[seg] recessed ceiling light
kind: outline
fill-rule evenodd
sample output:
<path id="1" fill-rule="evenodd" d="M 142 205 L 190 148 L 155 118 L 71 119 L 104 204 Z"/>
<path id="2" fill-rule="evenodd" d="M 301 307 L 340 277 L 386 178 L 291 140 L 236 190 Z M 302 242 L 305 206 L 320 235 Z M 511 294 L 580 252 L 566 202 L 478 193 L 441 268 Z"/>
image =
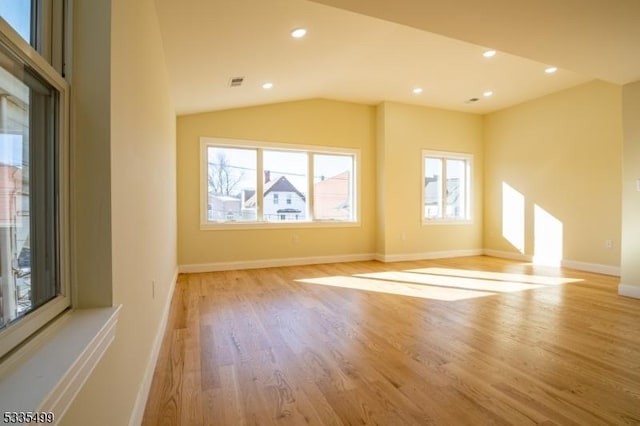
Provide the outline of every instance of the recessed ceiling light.
<path id="1" fill-rule="evenodd" d="M 544 73 L 550 74 L 555 73 L 558 69 L 557 67 L 551 66 L 552 67 L 547 67 L 544 71 L 546 72 Z"/>
<path id="2" fill-rule="evenodd" d="M 493 92 L 491 91 L 485 91 L 484 93 L 483 91 L 483 96 L 485 97 L 489 97 L 493 95 Z"/>
<path id="3" fill-rule="evenodd" d="M 269 82 L 267 82 L 262 85 L 262 87 L 263 89 L 268 90 L 272 88 L 273 87 L 273 83 Z"/>
<path id="4" fill-rule="evenodd" d="M 494 50 L 488 50 L 483 53 L 484 58 L 485 57 L 488 58 L 492 57 L 496 55 L 496 51 Z"/>
<path id="5" fill-rule="evenodd" d="M 303 28 L 298 28 L 291 31 L 291 36 L 294 38 L 301 38 L 305 36 L 307 32 L 307 30 Z"/>
<path id="6" fill-rule="evenodd" d="M 419 87 L 417 87 L 412 90 L 414 94 L 421 94 L 423 91 L 423 89 Z"/>

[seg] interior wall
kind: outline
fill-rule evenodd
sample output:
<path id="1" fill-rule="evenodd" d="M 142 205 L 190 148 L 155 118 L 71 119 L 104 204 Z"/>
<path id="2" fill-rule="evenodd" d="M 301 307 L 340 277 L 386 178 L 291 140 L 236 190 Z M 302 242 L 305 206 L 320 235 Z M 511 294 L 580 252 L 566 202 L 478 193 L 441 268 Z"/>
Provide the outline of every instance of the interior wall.
<path id="1" fill-rule="evenodd" d="M 588 83 L 485 116 L 484 126 L 485 158 L 485 210 L 484 245 L 487 249 L 530 256 L 543 256 L 555 250 L 559 240 L 563 259 L 607 266 L 618 267 L 620 263 L 622 150 L 621 86 L 597 81 Z M 611 240 L 611 248 L 606 247 L 605 240 Z"/>
<path id="2" fill-rule="evenodd" d="M 110 108 L 111 71 L 109 66 L 111 58 L 110 51 L 110 0 L 88 1 L 79 0 L 74 2 L 73 56 L 71 100 L 71 117 L 70 132 L 73 140 L 71 180 L 72 194 L 71 226 L 73 255 L 76 260 L 73 266 L 73 282 L 83 284 L 76 287 L 75 304 L 86 308 L 112 305 L 111 217 Z"/>
<path id="3" fill-rule="evenodd" d="M 378 165 L 378 177 L 385 187 L 379 189 L 379 203 L 384 209 L 384 223 L 379 232 L 383 233 L 384 251 L 379 253 L 384 258 L 390 260 L 402 258 L 451 254 L 482 250 L 482 210 L 483 190 L 482 186 L 483 164 L 482 116 L 473 114 L 389 102 L 385 102 L 378 117 L 385 121 L 380 125 L 384 132 L 384 137 L 379 140 L 378 149 L 385 155 Z M 473 154 L 472 203 L 472 224 L 422 224 L 422 150 L 433 150 Z"/>
<path id="4" fill-rule="evenodd" d="M 376 208 L 377 212 L 376 219 L 376 253 L 381 254 L 386 253 L 385 225 L 386 221 L 385 197 L 386 180 L 385 180 L 386 144 L 386 103 L 381 103 L 376 108 L 376 145 L 375 149 L 376 153 L 376 186 L 375 190 L 376 194 Z"/>
<path id="5" fill-rule="evenodd" d="M 128 425 L 149 363 L 153 345 L 177 267 L 175 145 L 175 116 L 168 90 L 168 81 L 155 9 L 154 0 L 114 0 L 101 3 L 100 13 L 91 15 L 80 13 L 75 17 L 83 22 L 76 36 L 91 39 L 98 27 L 105 34 L 105 29 L 91 21 L 112 18 L 105 35 L 110 38 L 110 78 L 106 83 L 110 88 L 108 114 L 89 114 L 80 125 L 100 124 L 95 129 L 107 128 L 106 139 L 100 134 L 94 134 L 108 151 L 101 160 L 111 168 L 110 192 L 105 192 L 90 172 L 84 175 L 85 184 L 97 192 L 96 197 L 104 202 L 98 206 L 111 211 L 111 235 L 104 238 L 111 242 L 112 278 L 109 287 L 113 294 L 113 304 L 123 304 L 115 339 L 60 423 L 64 425 Z M 74 1 L 75 8 L 96 8 L 94 0 Z M 93 65 L 80 56 L 77 66 L 79 70 L 91 69 Z M 106 43 L 100 43 L 94 47 L 100 50 Z M 156 282 L 155 295 L 152 290 L 152 281 Z M 94 81 L 93 85 L 101 85 L 103 81 Z M 98 280 L 103 277 L 89 276 Z"/>
<path id="6" fill-rule="evenodd" d="M 640 189 L 639 185 L 640 171 L 640 82 L 623 86 L 624 151 L 623 202 L 622 242 L 622 267 L 621 282 L 628 287 L 627 295 L 633 294 L 640 299 Z"/>
<path id="7" fill-rule="evenodd" d="M 178 256 L 180 265 L 206 265 L 228 262 L 367 254 L 374 253 L 375 246 L 375 108 L 365 105 L 318 99 L 180 116 L 177 123 L 178 215 Z M 281 143 L 360 149 L 360 167 L 361 225 L 356 227 L 337 227 L 239 230 L 200 230 L 199 210 L 200 172 L 200 137 L 217 137 Z"/>

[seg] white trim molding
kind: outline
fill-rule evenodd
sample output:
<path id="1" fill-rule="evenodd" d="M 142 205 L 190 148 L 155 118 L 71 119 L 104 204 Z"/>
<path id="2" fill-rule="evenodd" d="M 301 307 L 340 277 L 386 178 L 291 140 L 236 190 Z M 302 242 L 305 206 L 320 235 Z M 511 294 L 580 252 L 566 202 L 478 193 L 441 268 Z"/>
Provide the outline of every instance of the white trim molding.
<path id="1" fill-rule="evenodd" d="M 484 249 L 482 254 L 489 256 L 506 259 L 519 261 L 526 262 L 532 262 L 534 257 L 519 253 L 502 251 L 490 249 Z"/>
<path id="2" fill-rule="evenodd" d="M 3 362 L 0 369 L 0 411 L 49 412 L 54 413 L 56 423 L 62 418 L 71 403 L 101 359 L 115 337 L 116 327 L 121 305 L 116 307 L 72 310 L 56 320 Z"/>
<path id="3" fill-rule="evenodd" d="M 156 367 L 167 325 L 172 300 L 178 278 L 179 271 L 177 266 L 172 280 L 169 284 L 169 288 L 165 303 L 158 327 L 156 332 L 152 349 L 145 370 L 142 383 L 139 389 L 131 416 L 130 417 L 129 426 L 137 426 L 141 424 L 143 419 L 146 404 L 150 390 L 154 373 Z"/>
<path id="4" fill-rule="evenodd" d="M 413 253 L 393 254 L 388 255 L 382 254 L 377 254 L 375 258 L 376 260 L 387 263 L 388 262 L 413 261 L 420 260 L 442 259 L 444 258 L 463 257 L 483 255 L 483 249 L 465 249 L 463 250 L 440 251 L 436 252 Z"/>
<path id="5" fill-rule="evenodd" d="M 621 276 L 621 271 L 620 267 L 598 264 L 581 262 L 577 261 L 569 260 L 562 260 L 561 265 L 563 267 L 587 272 L 591 272 L 605 275 L 616 276 L 618 277 Z"/>
<path id="6" fill-rule="evenodd" d="M 614 276 L 620 276 L 621 272 L 620 267 L 614 266 L 590 263 L 564 259 L 560 263 L 560 267 L 582 271 Z M 533 256 L 518 253 L 502 251 L 490 249 L 484 249 L 484 255 L 507 259 L 525 262 L 534 262 Z"/>
<path id="7" fill-rule="evenodd" d="M 292 258 L 269 259 L 238 261 L 222 262 L 202 264 L 194 264 L 180 265 L 179 270 L 180 273 L 196 273 L 222 271 L 244 269 L 252 269 L 273 267 L 294 266 L 318 264 L 364 261 L 377 259 L 375 254 L 352 254 L 350 255 L 321 256 Z"/>
<path id="8" fill-rule="evenodd" d="M 624 296 L 633 298 L 640 299 L 640 285 L 636 285 L 626 284 L 620 283 L 618 289 L 618 293 L 620 296 Z"/>

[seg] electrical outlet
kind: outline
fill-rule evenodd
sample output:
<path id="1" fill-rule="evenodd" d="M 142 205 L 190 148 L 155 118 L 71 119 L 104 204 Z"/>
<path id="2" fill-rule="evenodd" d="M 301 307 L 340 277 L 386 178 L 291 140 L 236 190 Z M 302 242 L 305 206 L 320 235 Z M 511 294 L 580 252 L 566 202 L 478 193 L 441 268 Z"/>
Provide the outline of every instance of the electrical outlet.
<path id="1" fill-rule="evenodd" d="M 605 241 L 605 248 L 607 249 L 611 249 L 613 246 L 612 240 L 608 239 L 606 240 Z"/>

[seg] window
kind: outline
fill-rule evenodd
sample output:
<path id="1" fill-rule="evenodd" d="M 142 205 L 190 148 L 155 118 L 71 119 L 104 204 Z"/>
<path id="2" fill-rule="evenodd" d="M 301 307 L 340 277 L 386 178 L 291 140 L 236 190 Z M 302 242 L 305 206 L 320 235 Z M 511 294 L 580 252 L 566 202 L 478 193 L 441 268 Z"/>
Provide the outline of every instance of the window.
<path id="1" fill-rule="evenodd" d="M 430 151 L 423 151 L 423 210 L 422 214 L 424 223 L 458 222 L 471 220 L 471 178 L 472 156 L 467 154 Z"/>
<path id="2" fill-rule="evenodd" d="M 202 209 L 202 227 L 214 227 L 222 225 L 236 226 L 240 224 L 249 224 L 271 226 L 278 224 L 357 223 L 356 194 L 357 151 L 331 148 L 305 147 L 290 145 L 202 138 Z"/>
<path id="3" fill-rule="evenodd" d="M 29 43 L 31 42 L 32 0 L 14 0 L 12 1 L 4 1 L 0 2 L 0 15 L 23 39 Z"/>
<path id="4" fill-rule="evenodd" d="M 14 348 L 70 305 L 67 245 L 67 230 L 68 166 L 67 119 L 68 91 L 66 82 L 56 70 L 22 40 L 26 35 L 25 25 L 29 24 L 29 42 L 35 38 L 43 40 L 49 37 L 33 24 L 40 21 L 32 16 L 33 5 L 41 2 L 2 2 L 0 25 L 0 358 Z M 18 32 L 5 22 L 6 17 Z"/>
<path id="5" fill-rule="evenodd" d="M 67 0 L 2 0 L 0 4 L 0 16 L 18 35 L 35 49 L 43 59 L 62 75 L 64 75 L 63 67 L 64 61 L 64 22 L 67 11 Z"/>
<path id="6" fill-rule="evenodd" d="M 323 220 L 352 220 L 353 203 L 354 199 L 352 195 L 354 191 L 353 184 L 353 168 L 354 164 L 351 157 L 346 155 L 332 154 L 319 154 L 314 156 L 314 217 Z"/>
<path id="7" fill-rule="evenodd" d="M 212 222 L 239 221 L 255 221 L 257 217 L 255 197 L 257 190 L 256 175 L 256 168 L 257 154 L 255 150 L 211 146 L 207 148 L 207 186 L 208 214 L 207 221 Z"/>

